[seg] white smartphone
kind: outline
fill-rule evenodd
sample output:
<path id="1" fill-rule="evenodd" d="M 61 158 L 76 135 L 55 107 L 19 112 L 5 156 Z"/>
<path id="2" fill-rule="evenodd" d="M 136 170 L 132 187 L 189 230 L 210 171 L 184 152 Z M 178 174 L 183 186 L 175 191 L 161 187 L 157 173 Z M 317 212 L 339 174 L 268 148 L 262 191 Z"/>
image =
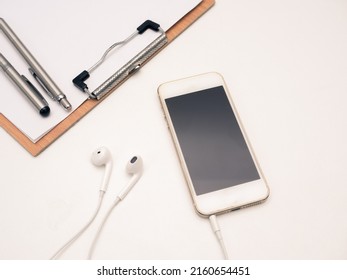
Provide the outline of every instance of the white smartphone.
<path id="1" fill-rule="evenodd" d="M 212 72 L 165 83 L 157 87 L 162 106 L 191 195 L 195 208 L 200 215 L 205 216 L 224 213 L 257 204 L 266 200 L 269 195 L 269 188 L 258 164 L 254 153 L 247 138 L 232 100 L 221 74 Z"/>

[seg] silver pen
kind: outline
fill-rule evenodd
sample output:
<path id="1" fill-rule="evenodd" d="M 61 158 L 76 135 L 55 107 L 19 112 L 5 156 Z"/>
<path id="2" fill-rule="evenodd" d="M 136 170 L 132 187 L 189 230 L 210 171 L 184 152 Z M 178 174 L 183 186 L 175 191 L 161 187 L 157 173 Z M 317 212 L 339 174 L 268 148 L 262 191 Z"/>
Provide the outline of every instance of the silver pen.
<path id="1" fill-rule="evenodd" d="M 0 53 L 0 66 L 8 77 L 16 84 L 21 91 L 28 99 L 35 108 L 39 111 L 40 115 L 45 117 L 49 115 L 50 109 L 47 102 L 44 98 L 39 92 L 30 82 L 25 76 L 21 76 L 5 57 Z"/>
<path id="2" fill-rule="evenodd" d="M 0 28 L 23 57 L 30 66 L 30 71 L 38 82 L 52 99 L 56 101 L 66 110 L 71 110 L 71 105 L 67 99 L 65 95 L 58 87 L 45 71 L 42 67 L 16 35 L 13 31 L 5 21 L 4 19 L 0 18 Z"/>

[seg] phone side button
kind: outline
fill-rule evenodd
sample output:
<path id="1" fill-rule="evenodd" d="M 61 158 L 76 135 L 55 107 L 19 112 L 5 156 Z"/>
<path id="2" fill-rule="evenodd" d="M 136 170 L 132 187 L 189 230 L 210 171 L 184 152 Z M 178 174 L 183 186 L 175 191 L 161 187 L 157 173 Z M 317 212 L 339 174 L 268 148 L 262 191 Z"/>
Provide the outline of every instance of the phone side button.
<path id="1" fill-rule="evenodd" d="M 165 123 L 168 129 L 169 129 L 169 127 L 167 119 L 165 114 L 163 115 L 164 117 Z"/>

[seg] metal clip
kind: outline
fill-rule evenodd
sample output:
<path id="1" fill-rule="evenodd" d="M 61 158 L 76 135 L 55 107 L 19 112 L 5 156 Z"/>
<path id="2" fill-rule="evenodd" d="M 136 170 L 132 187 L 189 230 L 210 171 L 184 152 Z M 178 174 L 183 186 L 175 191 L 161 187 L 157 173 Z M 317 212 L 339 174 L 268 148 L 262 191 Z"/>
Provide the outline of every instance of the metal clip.
<path id="1" fill-rule="evenodd" d="M 122 41 L 115 43 L 107 49 L 99 61 L 94 64 L 88 71 L 86 70 L 82 71 L 79 75 L 74 78 L 73 81 L 74 85 L 78 88 L 83 92 L 88 94 L 90 98 L 99 100 L 113 90 L 114 88 L 131 75 L 137 72 L 145 62 L 149 59 L 160 49 L 168 42 L 166 35 L 163 29 L 161 29 L 159 24 L 149 20 L 147 20 L 136 29 L 138 30 L 129 36 L 129 37 Z M 137 35 L 142 35 L 147 29 L 150 29 L 157 32 L 158 31 L 162 34 L 158 37 L 143 50 L 115 73 L 108 79 L 94 90 L 95 91 L 90 92 L 86 83 L 84 82 L 90 77 L 90 73 L 102 64 L 111 50 L 112 50 L 117 46 L 122 46 L 131 40 Z"/>

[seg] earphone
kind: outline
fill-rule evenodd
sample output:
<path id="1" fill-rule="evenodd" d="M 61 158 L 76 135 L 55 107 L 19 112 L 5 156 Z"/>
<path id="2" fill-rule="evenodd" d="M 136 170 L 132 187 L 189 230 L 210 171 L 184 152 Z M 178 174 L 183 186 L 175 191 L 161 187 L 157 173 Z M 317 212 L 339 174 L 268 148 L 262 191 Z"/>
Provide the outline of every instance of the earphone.
<path id="1" fill-rule="evenodd" d="M 99 198 L 97 207 L 93 215 L 81 230 L 79 231 L 58 250 L 50 259 L 56 259 L 84 233 L 95 219 L 101 207 L 104 195 L 108 187 L 109 182 L 112 171 L 113 162 L 111 152 L 105 147 L 100 147 L 93 152 L 91 158 L 91 162 L 98 167 L 105 166 L 105 171 L 101 186 L 99 192 Z M 104 218 L 95 237 L 89 252 L 89 256 L 91 257 L 92 251 L 95 246 L 98 237 L 112 210 L 119 202 L 125 198 L 125 197 L 138 181 L 142 175 L 143 169 L 143 162 L 141 156 L 133 156 L 128 162 L 126 166 L 126 171 L 133 175 L 127 186 L 122 189 L 117 196 L 114 202 L 109 210 L 107 214 Z"/>
<path id="2" fill-rule="evenodd" d="M 109 150 L 105 147 L 101 147 L 97 149 L 92 153 L 91 160 L 94 165 L 98 167 L 103 166 L 105 166 L 105 172 L 100 189 L 100 191 L 106 192 L 111 174 L 112 170 L 112 167 L 113 163 L 111 154 Z"/>
<path id="3" fill-rule="evenodd" d="M 127 173 L 132 174 L 132 177 L 127 186 L 122 190 L 120 192 L 117 197 L 122 201 L 125 197 L 138 181 L 140 178 L 143 172 L 143 162 L 141 157 L 139 156 L 134 156 L 128 162 L 126 166 L 126 169 Z"/>
<path id="4" fill-rule="evenodd" d="M 122 201 L 139 180 L 141 178 L 143 171 L 143 162 L 141 157 L 139 156 L 133 156 L 128 162 L 126 166 L 126 170 L 128 174 L 131 174 L 132 176 L 129 182 L 117 195 L 115 200 L 109 209 L 107 213 L 101 223 L 94 238 L 89 250 L 88 257 L 88 259 L 91 259 L 97 242 L 102 230 L 106 223 L 113 210 L 118 204 L 118 203 Z"/>

